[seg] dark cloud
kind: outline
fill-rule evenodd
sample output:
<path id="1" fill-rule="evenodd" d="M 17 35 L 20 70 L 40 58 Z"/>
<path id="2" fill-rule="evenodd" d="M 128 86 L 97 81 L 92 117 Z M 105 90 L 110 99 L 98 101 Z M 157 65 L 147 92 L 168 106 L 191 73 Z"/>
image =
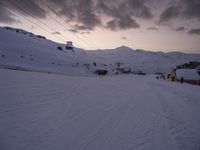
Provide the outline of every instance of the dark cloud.
<path id="1" fill-rule="evenodd" d="M 188 19 L 198 19 L 196 20 L 200 21 L 200 0 L 176 0 L 176 2 L 171 6 L 170 6 L 164 10 L 160 16 L 160 20 L 159 23 L 161 23 L 169 21 L 175 18 Z"/>
<path id="2" fill-rule="evenodd" d="M 137 28 L 139 27 L 139 25 L 136 21 L 136 18 L 149 19 L 153 18 L 152 12 L 151 11 L 144 0 L 114 0 L 116 1 L 110 0 L 61 0 L 57 1 L 53 0 L 45 0 L 48 1 L 54 7 L 59 14 L 65 17 L 68 21 L 72 21 L 77 23 L 79 25 L 73 26 L 78 30 L 93 30 L 95 27 L 100 26 L 105 27 L 112 30 L 126 29 Z M 107 22 L 106 23 L 102 21 L 102 18 L 106 16 L 106 17 L 111 19 L 111 21 Z M 107 25 L 102 25 L 105 24 Z"/>
<path id="3" fill-rule="evenodd" d="M 164 10 L 165 11 L 161 14 L 159 23 L 162 24 L 160 23 L 166 22 L 170 20 L 179 16 L 180 12 L 179 8 L 175 6 L 172 6 L 168 8 Z"/>
<path id="4" fill-rule="evenodd" d="M 94 28 L 90 26 L 80 25 L 76 24 L 73 26 L 74 30 L 92 30 Z"/>
<path id="5" fill-rule="evenodd" d="M 51 33 L 54 35 L 61 35 L 61 33 L 56 31 L 56 32 Z"/>
<path id="6" fill-rule="evenodd" d="M 79 30 L 75 29 L 72 28 L 72 29 L 67 30 L 73 33 L 88 34 L 90 34 L 90 32 L 88 31 L 79 32 Z M 77 25 L 74 27 L 77 28 Z M 82 26 L 82 28 L 86 28 L 84 27 Z M 80 26 L 79 25 L 79 27 L 80 27 Z"/>
<path id="7" fill-rule="evenodd" d="M 179 27 L 173 30 L 176 31 L 183 31 L 187 29 L 184 27 Z"/>
<path id="8" fill-rule="evenodd" d="M 69 21 L 72 21 L 77 23 L 74 27 L 75 29 L 80 30 L 93 30 L 94 28 L 94 27 L 102 25 L 100 17 L 95 13 L 95 2 L 92 0 L 58 0 L 60 1 L 49 0 L 49 1 L 53 7 L 57 8 L 57 13 L 58 13 L 64 17 Z"/>
<path id="9" fill-rule="evenodd" d="M 196 28 L 198 29 L 192 29 L 188 31 L 188 34 L 193 35 L 200 35 L 200 28 Z"/>
<path id="10" fill-rule="evenodd" d="M 150 8 L 145 5 L 145 1 L 143 0 L 128 0 L 128 6 L 130 6 L 132 14 L 137 17 L 146 19 L 150 19 L 154 16 L 153 15 L 151 12 Z"/>
<path id="11" fill-rule="evenodd" d="M 148 5 L 147 0 L 114 0 L 116 1 L 110 0 L 2 0 L 5 4 L 9 6 L 12 10 L 20 13 L 24 15 L 42 19 L 48 17 L 50 10 L 47 9 L 48 7 L 54 9 L 52 10 L 62 17 L 64 17 L 67 21 L 71 22 L 76 25 L 73 28 L 77 30 L 94 30 L 95 27 L 105 27 L 112 30 L 122 30 L 126 29 L 139 28 L 140 26 L 136 19 L 143 19 L 147 20 L 153 18 L 153 15 L 149 6 Z M 106 17 L 112 21 L 104 22 L 102 19 Z M 8 16 L 12 19 L 10 13 Z M 4 14 L 6 13 L 1 13 Z"/>
<path id="12" fill-rule="evenodd" d="M 182 13 L 183 17 L 186 17 L 187 19 L 194 18 L 198 18 L 196 19 L 200 20 L 200 0 L 181 0 L 180 5 L 182 6 L 179 6 L 183 9 Z"/>
<path id="13" fill-rule="evenodd" d="M 118 25 L 119 29 L 124 29 L 135 28 L 139 28 L 140 26 L 133 18 L 127 15 L 127 16 L 122 17 L 124 18 L 120 18 L 119 22 L 118 20 Z"/>
<path id="14" fill-rule="evenodd" d="M 127 29 L 138 28 L 141 26 L 137 23 L 136 18 L 147 19 L 149 19 L 154 18 L 149 8 L 145 5 L 145 1 L 141 0 L 127 0 L 121 1 L 117 0 L 113 2 L 114 1 L 108 0 L 102 0 L 97 2 L 97 10 L 98 10 L 100 14 L 108 16 L 112 19 L 106 23 L 106 27 L 112 30 L 116 30 L 123 29 L 121 30 Z"/>
<path id="15" fill-rule="evenodd" d="M 108 22 L 107 23 L 106 28 L 110 29 L 114 31 L 115 30 L 117 30 L 118 25 L 117 20 L 112 20 Z"/>
<path id="16" fill-rule="evenodd" d="M 2 5 L 1 4 L 0 2 L 0 22 L 5 23 L 11 23 L 9 24 L 13 23 L 18 21 L 14 18 L 14 14 L 7 9 Z"/>
<path id="17" fill-rule="evenodd" d="M 39 0 L 2 0 L 3 5 L 4 4 L 14 11 L 18 12 L 24 15 L 33 17 L 38 18 L 45 18 L 47 14 L 47 13 L 43 8 L 39 2 L 41 1 Z"/>
<path id="18" fill-rule="evenodd" d="M 114 31 L 117 30 L 124 30 L 132 28 L 139 28 L 140 26 L 134 19 L 128 16 L 126 16 L 126 17 L 118 19 L 110 20 L 112 21 L 107 22 L 106 28 L 107 28 Z"/>
<path id="19" fill-rule="evenodd" d="M 75 29 L 71 29 L 67 30 L 73 33 L 79 33 L 79 31 Z"/>
<path id="20" fill-rule="evenodd" d="M 157 32 L 158 28 L 156 27 L 150 27 L 146 29 L 151 30 L 156 30 Z"/>
<path id="21" fill-rule="evenodd" d="M 151 19 L 153 16 L 151 11 L 150 8 L 145 5 L 145 1 L 143 0 L 126 0 L 122 1 L 118 0 L 113 1 L 111 0 L 102 0 L 97 2 L 97 10 L 103 14 L 104 14 L 111 17 L 118 18 L 120 19 L 121 18 L 124 16 L 128 15 L 132 17 L 136 17 L 146 19 Z"/>
<path id="22" fill-rule="evenodd" d="M 118 23 L 118 27 L 121 29 L 137 28 L 141 27 L 140 26 L 131 16 L 124 16 L 124 18 L 121 18 Z"/>

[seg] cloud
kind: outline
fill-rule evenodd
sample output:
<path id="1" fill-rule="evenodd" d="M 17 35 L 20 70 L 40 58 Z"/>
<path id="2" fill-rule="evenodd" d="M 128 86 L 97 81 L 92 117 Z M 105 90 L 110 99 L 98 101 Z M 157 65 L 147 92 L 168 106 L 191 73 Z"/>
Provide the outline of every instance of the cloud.
<path id="1" fill-rule="evenodd" d="M 200 28 L 195 28 L 197 29 L 192 29 L 188 31 L 188 34 L 193 35 L 200 35 Z"/>
<path id="2" fill-rule="evenodd" d="M 13 23 L 18 22 L 14 17 L 15 17 L 13 13 L 11 12 L 6 8 L 1 5 L 1 2 L 0 4 L 0 22 L 5 23 L 11 23 L 9 24 Z"/>
<path id="3" fill-rule="evenodd" d="M 88 34 L 90 34 L 90 32 L 88 31 L 79 32 L 79 30 L 75 29 L 72 28 L 72 29 L 67 30 L 73 33 Z M 82 28 L 85 28 L 83 25 Z M 76 26 L 75 28 L 77 28 Z M 80 27 L 80 26 L 79 25 L 79 27 Z M 86 27 L 86 29 L 87 29 L 87 28 Z"/>
<path id="4" fill-rule="evenodd" d="M 93 30 L 93 27 L 84 25 L 81 25 L 75 24 L 73 27 L 74 30 Z"/>
<path id="5" fill-rule="evenodd" d="M 140 26 L 135 20 L 128 16 L 124 17 L 126 18 L 115 19 L 108 22 L 107 21 L 106 28 L 107 28 L 114 31 L 119 30 L 124 30 L 132 28 L 140 28 Z"/>
<path id="6" fill-rule="evenodd" d="M 199 20 L 200 20 L 200 1 L 198 0 L 181 0 L 180 5 L 182 6 L 179 6 L 183 9 L 182 13 L 183 17 L 188 18 L 186 19 L 195 18 Z"/>
<path id="7" fill-rule="evenodd" d="M 140 26 L 139 25 L 136 20 L 137 18 L 144 19 L 152 19 L 153 17 L 151 10 L 146 4 L 145 0 L 114 0 L 116 1 L 110 0 L 70 0 L 64 1 L 66 0 L 57 0 L 59 1 L 52 0 L 47 0 L 45 1 L 50 3 L 52 7 L 54 7 L 57 12 L 58 13 L 64 17 L 69 21 L 74 22 L 79 25 L 74 26 L 75 29 L 80 30 L 94 30 L 95 27 L 105 27 L 111 30 L 121 30 L 128 29 L 137 28 Z M 105 17 L 109 19 L 111 20 L 107 22 L 103 22 Z"/>
<path id="8" fill-rule="evenodd" d="M 117 30 L 118 25 L 117 20 L 112 20 L 108 22 L 107 21 L 106 28 L 113 30 L 113 31 Z"/>
<path id="9" fill-rule="evenodd" d="M 92 34 L 88 31 L 84 32 L 79 33 L 81 34 Z"/>
<path id="10" fill-rule="evenodd" d="M 133 15 L 140 18 L 149 19 L 153 18 L 153 15 L 150 9 L 150 8 L 145 5 L 145 1 L 143 0 L 128 0 L 128 7 L 129 5 L 131 9 L 130 13 L 131 11 Z"/>
<path id="11" fill-rule="evenodd" d="M 136 28 L 139 28 L 140 26 L 137 20 L 142 19 L 149 20 L 153 18 L 153 15 L 151 9 L 148 5 L 147 0 L 114 0 L 116 1 L 110 0 L 1 0 L 7 5 L 9 5 L 10 9 L 16 12 L 27 16 L 41 19 L 45 19 L 50 14 L 50 10 L 46 7 L 52 8 L 56 13 L 70 22 L 74 24 L 73 29 L 77 30 L 81 30 L 85 31 L 86 30 L 90 31 L 95 29 L 97 27 L 105 27 L 111 30 L 124 30 Z M 8 15 L 10 20 L 13 19 L 9 13 Z M 111 21 L 105 21 L 105 18 L 109 19 Z M 4 13 L 1 14 L 5 14 L 5 9 Z"/>
<path id="12" fill-rule="evenodd" d="M 171 4 L 173 5 L 171 6 L 170 6 L 163 11 L 160 16 L 160 20 L 159 23 L 163 24 L 161 23 L 167 22 L 175 18 L 178 18 L 186 20 L 191 19 L 198 19 L 196 20 L 200 21 L 200 1 L 198 0 L 176 0 L 176 2 Z"/>
<path id="13" fill-rule="evenodd" d="M 56 31 L 57 32 L 52 32 L 53 35 L 61 35 L 61 33 Z"/>
<path id="14" fill-rule="evenodd" d="M 179 27 L 173 30 L 176 31 L 183 31 L 187 29 L 184 27 Z"/>
<path id="15" fill-rule="evenodd" d="M 53 7 L 57 8 L 57 13 L 58 13 L 67 19 L 68 21 L 75 22 L 76 24 L 74 27 L 75 29 L 80 30 L 93 30 L 96 26 L 100 26 L 102 24 L 101 21 L 100 17 L 98 16 L 97 15 L 95 11 L 95 2 L 92 0 L 66 0 L 68 1 L 61 0 L 57 1 L 51 0 L 49 1 Z"/>
<path id="16" fill-rule="evenodd" d="M 9 8 L 16 12 L 20 13 L 24 15 L 29 16 L 36 18 L 46 18 L 47 12 L 47 11 L 43 9 L 43 8 L 39 2 L 41 0 L 2 0 L 2 4 L 3 3 L 7 6 L 9 6 Z"/>
<path id="17" fill-rule="evenodd" d="M 79 31 L 75 29 L 71 29 L 67 30 L 73 33 L 79 33 Z"/>
<path id="18" fill-rule="evenodd" d="M 124 29 L 135 28 L 139 28 L 140 26 L 133 18 L 127 15 L 128 16 L 124 16 L 122 19 L 121 17 L 119 21 L 118 19 L 118 25 L 119 29 Z"/>
<path id="19" fill-rule="evenodd" d="M 120 18 L 124 16 L 129 15 L 133 17 L 136 17 L 146 19 L 151 19 L 153 16 L 151 11 L 149 7 L 147 6 L 146 5 L 144 0 L 125 0 L 121 1 L 119 0 L 115 0 L 114 2 L 111 0 L 100 0 L 102 1 L 97 1 L 97 11 L 98 9 L 101 13 L 111 17 L 118 18 Z"/>
<path id="20" fill-rule="evenodd" d="M 122 37 L 123 40 L 127 40 L 127 37 Z"/>
<path id="21" fill-rule="evenodd" d="M 180 12 L 179 8 L 176 6 L 173 6 L 169 7 L 163 11 L 163 12 L 160 16 L 159 24 L 163 24 L 161 23 L 166 22 L 170 20 L 179 16 Z"/>
<path id="22" fill-rule="evenodd" d="M 146 29 L 151 30 L 156 30 L 157 32 L 158 28 L 156 27 L 150 27 Z"/>

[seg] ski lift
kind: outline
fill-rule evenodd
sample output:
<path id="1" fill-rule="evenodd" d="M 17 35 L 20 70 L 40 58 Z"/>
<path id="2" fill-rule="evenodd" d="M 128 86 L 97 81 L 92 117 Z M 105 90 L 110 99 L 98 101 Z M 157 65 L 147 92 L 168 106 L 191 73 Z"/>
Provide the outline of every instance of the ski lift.
<path id="1" fill-rule="evenodd" d="M 66 48 L 68 50 L 73 50 L 73 42 L 71 41 L 67 41 Z"/>

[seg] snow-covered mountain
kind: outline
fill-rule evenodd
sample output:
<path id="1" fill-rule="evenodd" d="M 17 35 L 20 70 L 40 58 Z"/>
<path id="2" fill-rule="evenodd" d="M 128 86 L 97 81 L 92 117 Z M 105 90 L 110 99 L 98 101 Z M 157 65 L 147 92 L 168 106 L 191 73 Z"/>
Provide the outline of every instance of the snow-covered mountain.
<path id="1" fill-rule="evenodd" d="M 82 75 L 86 73 L 86 71 L 89 73 L 95 70 L 92 66 L 88 67 L 87 64 L 91 64 L 92 60 L 86 56 L 83 57 L 83 55 L 86 55 L 84 51 L 80 49 L 76 48 L 73 50 L 67 50 L 64 44 L 59 44 L 49 40 L 42 36 L 33 34 L 20 29 L 14 29 L 9 27 L 0 28 L 0 65 L 6 65 L 17 68 L 22 67 L 19 69 L 26 69 L 30 70 L 50 72 L 57 73 Z"/>
<path id="2" fill-rule="evenodd" d="M 191 61 L 200 61 L 200 54 L 189 54 L 178 52 L 171 52 L 167 53 L 161 52 L 155 52 L 140 50 L 134 50 L 130 48 L 123 46 L 115 49 L 106 50 L 88 51 L 87 50 L 88 55 L 90 55 L 99 61 L 101 61 L 108 64 L 122 63 L 124 67 L 129 67 L 134 71 L 141 71 L 149 73 L 160 72 L 167 72 L 176 67 L 177 65 L 185 63 Z"/>
<path id="3" fill-rule="evenodd" d="M 78 75 L 93 74 L 97 68 L 104 68 L 108 69 L 111 74 L 116 67 L 116 63 L 120 63 L 124 65 L 121 67 L 128 67 L 135 71 L 142 71 L 148 73 L 163 72 L 167 72 L 176 66 L 189 61 L 200 61 L 200 54 L 187 54 L 179 52 L 172 52 L 168 53 L 158 52 L 153 52 L 141 50 L 134 50 L 130 48 L 123 46 L 115 49 L 105 50 L 88 51 L 74 47 L 74 51 L 66 49 L 64 44 L 60 44 L 49 40 L 42 36 L 31 33 L 20 29 L 16 29 L 8 27 L 0 27 L 0 65 L 6 65 L 30 70 L 50 72 L 68 74 L 74 74 Z M 95 61 L 97 65 L 93 65 Z"/>

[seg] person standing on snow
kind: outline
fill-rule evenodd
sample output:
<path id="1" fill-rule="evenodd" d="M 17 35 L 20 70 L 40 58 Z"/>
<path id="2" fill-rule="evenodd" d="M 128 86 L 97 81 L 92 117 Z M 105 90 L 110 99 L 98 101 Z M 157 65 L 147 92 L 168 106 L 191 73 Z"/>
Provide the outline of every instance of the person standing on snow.
<path id="1" fill-rule="evenodd" d="M 172 82 L 176 80 L 177 76 L 176 75 L 176 70 L 174 69 L 171 73 L 171 80 Z"/>

